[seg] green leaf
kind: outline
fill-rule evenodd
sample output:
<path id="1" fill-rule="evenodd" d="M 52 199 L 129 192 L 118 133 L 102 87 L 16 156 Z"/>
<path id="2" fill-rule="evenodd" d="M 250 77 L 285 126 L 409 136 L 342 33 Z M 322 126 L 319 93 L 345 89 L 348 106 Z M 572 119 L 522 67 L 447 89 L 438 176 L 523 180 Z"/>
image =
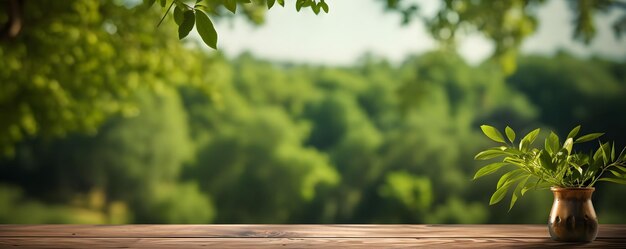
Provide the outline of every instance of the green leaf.
<path id="1" fill-rule="evenodd" d="M 614 176 L 618 177 L 623 178 L 624 176 L 618 172 L 613 170 L 609 170 Z"/>
<path id="2" fill-rule="evenodd" d="M 601 178 L 597 180 L 599 181 L 603 181 L 612 182 L 620 184 L 626 184 L 626 179 L 609 178 Z"/>
<path id="3" fill-rule="evenodd" d="M 624 172 L 626 172 L 626 167 L 621 166 L 617 165 L 614 166 L 616 167 L 620 170 Z"/>
<path id="4" fill-rule="evenodd" d="M 552 162 L 552 157 L 546 151 L 542 151 L 539 157 L 541 164 L 542 167 L 551 171 L 553 171 L 556 169 L 556 165 Z"/>
<path id="5" fill-rule="evenodd" d="M 479 169 L 476 173 L 473 179 L 474 180 L 487 175 L 491 174 L 495 172 L 502 167 L 508 164 L 508 163 L 501 162 L 497 162 L 485 166 Z"/>
<path id="6" fill-rule="evenodd" d="M 615 143 L 613 142 L 611 150 L 611 155 L 610 157 L 611 161 L 615 161 Z"/>
<path id="7" fill-rule="evenodd" d="M 507 192 L 508 188 L 512 185 L 510 184 L 506 184 L 506 185 L 502 187 L 497 189 L 491 197 L 490 199 L 490 203 L 488 204 L 492 205 L 496 204 L 502 200 Z"/>
<path id="8" fill-rule="evenodd" d="M 520 142 L 519 147 L 521 151 L 526 151 L 529 147 L 535 140 L 540 131 L 540 129 L 538 128 L 528 133 Z"/>
<path id="9" fill-rule="evenodd" d="M 218 40 L 217 32 L 208 16 L 202 11 L 197 11 L 200 12 L 196 14 L 196 28 L 198 32 L 205 44 L 214 49 L 217 49 L 217 38 Z"/>
<path id="10" fill-rule="evenodd" d="M 319 3 L 322 9 L 325 13 L 328 13 L 329 11 L 329 7 L 327 3 L 323 0 L 321 0 L 321 2 Z"/>
<path id="11" fill-rule="evenodd" d="M 560 145 L 559 139 L 557 135 L 553 132 L 551 132 L 549 136 L 546 138 L 545 143 L 545 148 L 551 155 L 557 153 L 559 149 Z"/>
<path id="12" fill-rule="evenodd" d="M 540 131 L 540 129 L 538 128 L 528 133 L 523 139 L 528 141 L 530 145 L 531 144 L 535 141 L 535 140 Z"/>
<path id="13" fill-rule="evenodd" d="M 593 155 L 590 160 L 590 165 L 589 170 L 593 172 L 595 172 L 600 169 L 600 168 L 603 164 L 601 159 L 600 161 L 601 153 L 600 147 Z"/>
<path id="14" fill-rule="evenodd" d="M 316 15 L 318 15 L 320 12 L 320 5 L 318 4 L 313 4 L 312 3 L 311 8 Z"/>
<path id="15" fill-rule="evenodd" d="M 511 186 L 517 181 L 524 177 L 526 177 L 524 174 L 523 176 L 519 176 L 513 179 L 508 181 L 504 184 L 503 185 L 498 187 L 496 191 L 492 196 L 490 200 L 490 205 L 496 204 L 497 203 L 501 201 L 507 192 L 510 187 Z M 512 171 L 508 173 L 515 172 L 513 171 Z"/>
<path id="16" fill-rule="evenodd" d="M 267 0 L 267 5 L 268 9 L 271 9 L 275 3 L 277 1 L 275 0 Z"/>
<path id="17" fill-rule="evenodd" d="M 575 140 L 575 143 L 579 143 L 586 142 L 593 140 L 600 137 L 601 136 L 605 134 L 603 133 L 593 133 L 589 134 L 582 136 Z"/>
<path id="18" fill-rule="evenodd" d="M 180 26 L 182 23 L 184 18 L 183 13 L 183 9 L 182 9 L 178 6 L 176 6 L 173 13 L 174 13 L 174 19 L 176 24 Z M 179 32 L 179 40 L 180 38 L 180 30 Z"/>
<path id="19" fill-rule="evenodd" d="M 160 5 L 161 7 L 165 7 L 167 5 L 167 1 L 165 0 L 159 0 Z"/>
<path id="20" fill-rule="evenodd" d="M 535 187 L 541 183 L 541 179 L 538 179 L 536 183 L 530 183 L 530 185 L 528 186 L 524 186 L 521 191 L 521 195 L 523 196 L 527 191 L 534 187 Z"/>
<path id="21" fill-rule="evenodd" d="M 573 168 L 576 170 L 571 171 L 571 178 L 574 179 L 582 179 L 583 175 L 583 169 L 579 166 L 574 163 L 570 163 L 571 168 Z"/>
<path id="22" fill-rule="evenodd" d="M 573 147 L 573 140 L 572 138 L 568 138 L 564 143 L 563 147 L 566 151 L 567 149 L 568 155 L 571 154 Z"/>
<path id="23" fill-rule="evenodd" d="M 495 128 L 491 126 L 487 125 L 483 125 L 482 124 L 481 129 L 485 135 L 494 141 L 498 142 L 505 143 L 504 139 L 501 133 Z"/>
<path id="24" fill-rule="evenodd" d="M 513 129 L 508 126 L 506 126 L 505 131 L 507 137 L 511 143 L 513 143 L 515 139 L 516 135 Z"/>
<path id="25" fill-rule="evenodd" d="M 521 195 L 521 192 L 527 181 L 531 176 L 529 174 L 528 176 L 523 179 L 523 180 L 519 182 L 517 186 L 513 191 L 510 205 L 509 210 L 510 211 L 516 202 L 518 198 L 517 193 L 520 193 Z"/>
<path id="26" fill-rule="evenodd" d="M 296 10 L 299 12 L 305 2 L 305 0 L 297 0 L 296 3 Z"/>
<path id="27" fill-rule="evenodd" d="M 608 154 L 609 152 L 609 148 L 608 150 L 609 144 L 609 142 L 603 144 L 601 144 L 600 149 L 602 151 L 602 155 L 603 161 L 605 165 L 609 163 L 609 159 L 610 155 Z"/>
<path id="28" fill-rule="evenodd" d="M 505 185 L 509 180 L 524 172 L 522 169 L 518 169 L 508 172 L 502 176 L 499 180 L 497 184 L 497 189 L 498 189 Z"/>
<path id="29" fill-rule="evenodd" d="M 186 37 L 194 27 L 195 14 L 192 10 L 188 10 L 183 13 L 183 18 L 178 30 L 179 35 L 179 39 L 182 39 Z"/>
<path id="30" fill-rule="evenodd" d="M 236 13 L 237 4 L 236 0 L 224 0 L 223 3 L 223 4 L 227 9 L 233 13 Z"/>
<path id="31" fill-rule="evenodd" d="M 510 153 L 506 152 L 506 151 L 499 148 L 493 148 L 478 153 L 475 157 L 474 159 L 477 160 L 485 160 L 494 158 L 499 156 L 503 156 L 510 155 Z"/>
<path id="32" fill-rule="evenodd" d="M 574 138 L 578 133 L 581 127 L 581 125 L 579 125 L 577 126 L 570 131 L 567 137 L 568 138 Z"/>
<path id="33" fill-rule="evenodd" d="M 150 7 L 157 1 L 155 0 L 147 0 L 143 2 L 149 7 Z"/>
<path id="34" fill-rule="evenodd" d="M 282 6 L 283 8 L 285 4 L 284 0 L 277 0 L 278 4 Z"/>

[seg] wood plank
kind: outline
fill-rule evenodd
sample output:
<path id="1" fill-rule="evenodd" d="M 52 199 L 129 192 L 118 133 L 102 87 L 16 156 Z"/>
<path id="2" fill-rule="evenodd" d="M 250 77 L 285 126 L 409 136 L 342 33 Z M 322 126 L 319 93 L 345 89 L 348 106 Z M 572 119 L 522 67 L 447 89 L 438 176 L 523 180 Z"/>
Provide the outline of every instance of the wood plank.
<path id="1" fill-rule="evenodd" d="M 72 237 L 109 238 L 113 237 L 122 238 L 158 238 L 162 237 L 179 238 L 332 238 L 372 238 L 376 237 L 403 238 L 472 238 L 479 237 L 502 238 L 545 238 L 549 237 L 546 225 L 0 225 L 0 237 Z M 600 225 L 598 238 L 626 238 L 626 225 Z"/>
<path id="2" fill-rule="evenodd" d="M 530 238 L 526 239 L 502 238 L 473 239 L 469 238 L 419 238 L 415 239 L 405 238 L 299 238 L 295 239 L 289 238 L 0 238 L 0 248 L 115 248 L 414 248 L 418 247 L 433 248 L 542 248 L 550 247 L 559 248 L 623 248 L 626 243 L 626 239 L 599 239 L 591 243 L 559 243 L 544 239 Z"/>

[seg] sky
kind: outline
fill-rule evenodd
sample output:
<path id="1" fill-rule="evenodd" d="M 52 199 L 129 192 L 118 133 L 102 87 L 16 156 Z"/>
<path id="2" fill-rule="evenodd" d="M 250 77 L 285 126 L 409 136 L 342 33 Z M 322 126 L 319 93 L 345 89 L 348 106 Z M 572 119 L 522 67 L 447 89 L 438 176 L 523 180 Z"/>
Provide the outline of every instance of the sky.
<path id="1" fill-rule="evenodd" d="M 350 65 L 367 52 L 386 58 L 392 62 L 402 62 L 408 55 L 422 53 L 436 48 L 437 44 L 429 35 L 422 23 L 417 20 L 406 26 L 400 25 L 400 14 L 383 12 L 383 2 L 376 0 L 326 0 L 330 7 L 330 12 L 316 16 L 308 8 L 300 12 L 296 12 L 293 6 L 293 1 L 288 0 L 285 7 L 276 6 L 267 12 L 265 24 L 255 27 L 242 18 L 219 22 L 215 25 L 219 35 L 219 49 L 227 55 L 232 56 L 248 51 L 259 57 L 275 61 L 335 65 Z M 521 48 L 523 53 L 533 53 L 552 54 L 561 48 L 583 57 L 597 55 L 617 60 L 626 59 L 626 39 L 616 40 L 611 29 L 612 22 L 621 15 L 618 9 L 596 17 L 598 33 L 593 42 L 587 46 L 572 40 L 572 16 L 565 0 L 550 0 L 539 9 L 539 27 L 535 34 L 525 40 Z M 459 51 L 466 60 L 473 64 L 480 63 L 492 53 L 493 46 L 490 41 L 477 34 L 463 38 L 459 43 Z M 420 1 L 422 10 L 426 13 L 434 13 L 439 6 L 437 1 Z"/>

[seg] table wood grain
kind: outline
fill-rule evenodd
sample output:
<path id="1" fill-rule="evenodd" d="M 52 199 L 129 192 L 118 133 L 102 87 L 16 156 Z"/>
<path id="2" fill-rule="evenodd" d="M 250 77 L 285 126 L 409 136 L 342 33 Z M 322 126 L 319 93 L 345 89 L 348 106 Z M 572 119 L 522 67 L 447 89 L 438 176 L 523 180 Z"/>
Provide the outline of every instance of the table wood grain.
<path id="1" fill-rule="evenodd" d="M 417 248 L 544 248 L 548 247 L 567 248 L 626 248 L 626 225 L 600 225 L 598 237 L 593 243 L 558 243 L 550 240 L 546 225 L 0 225 L 0 248 Z"/>

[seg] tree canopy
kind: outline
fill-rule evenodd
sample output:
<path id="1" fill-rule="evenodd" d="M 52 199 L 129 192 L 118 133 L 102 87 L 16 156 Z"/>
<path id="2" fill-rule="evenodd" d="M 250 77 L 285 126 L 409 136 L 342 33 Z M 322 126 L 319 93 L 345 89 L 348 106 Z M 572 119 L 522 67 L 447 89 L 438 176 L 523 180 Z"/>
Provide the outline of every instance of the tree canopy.
<path id="1" fill-rule="evenodd" d="M 0 74 L 0 81 L 7 83 L 0 85 L 0 150 L 4 156 L 13 154 L 15 144 L 34 136 L 61 137 L 73 131 L 96 133 L 100 125 L 108 118 L 120 113 L 130 117 L 138 111 L 130 96 L 137 90 L 147 88 L 156 92 L 183 84 L 195 86 L 214 98 L 218 93 L 211 91 L 211 82 L 219 78 L 219 70 L 210 70 L 217 75 L 208 76 L 198 65 L 200 60 L 209 63 L 203 56 L 204 51 L 185 48 L 185 44 L 177 41 L 173 34 L 178 30 L 178 39 L 184 39 L 195 26 L 204 44 L 217 49 L 218 35 L 212 23 L 216 19 L 233 17 L 236 12 L 256 24 L 262 24 L 266 9 L 286 6 L 283 0 L 202 0 L 194 1 L 172 0 L 145 0 L 144 3 L 111 1 L 97 2 L 67 1 L 62 3 L 7 0 L 6 11 L 0 11 L 0 23 L 6 24 L 0 31 L 2 42 L 0 67 L 5 68 Z M 498 61 L 504 73 L 509 74 L 515 70 L 518 50 L 521 43 L 536 30 L 538 23 L 536 11 L 545 1 L 538 0 L 526 1 L 445 1 L 433 17 L 420 12 L 419 5 L 400 0 L 385 0 L 384 8 L 402 14 L 405 24 L 417 18 L 423 21 L 432 35 L 446 48 L 453 48 L 459 33 L 479 33 L 493 41 L 496 46 L 493 57 Z M 580 0 L 571 2 L 572 11 L 576 14 L 574 37 L 587 43 L 595 36 L 594 14 L 614 8 L 624 9 L 626 5 L 619 1 L 593 1 Z M 322 0 L 298 0 L 293 2 L 297 12 L 307 8 L 315 13 L 328 12 L 332 4 Z M 620 35 L 626 26 L 626 14 L 614 24 L 615 34 Z M 409 94 L 426 94 L 423 89 Z"/>

